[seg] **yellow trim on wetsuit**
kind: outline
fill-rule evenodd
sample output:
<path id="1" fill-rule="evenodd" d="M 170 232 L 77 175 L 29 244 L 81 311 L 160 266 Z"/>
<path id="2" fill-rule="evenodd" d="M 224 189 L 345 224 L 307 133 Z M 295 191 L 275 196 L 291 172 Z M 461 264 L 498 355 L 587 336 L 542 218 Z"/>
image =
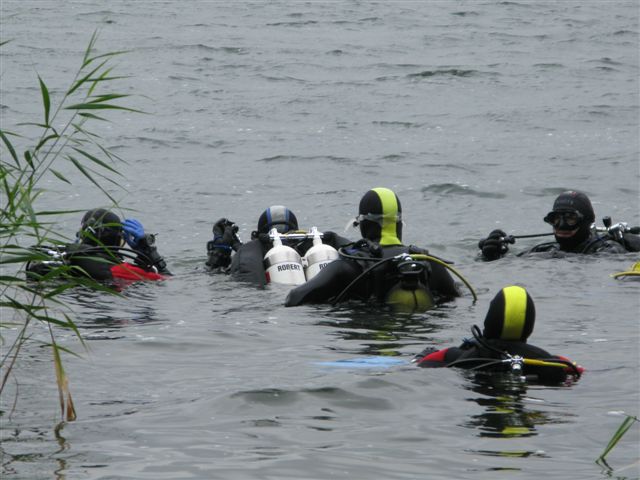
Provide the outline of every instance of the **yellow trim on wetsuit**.
<path id="1" fill-rule="evenodd" d="M 373 191 L 375 191 L 380 199 L 382 206 L 382 211 L 381 236 L 379 244 L 384 246 L 389 245 L 401 245 L 401 241 L 398 239 L 396 225 L 397 224 L 398 208 L 397 198 L 394 192 L 387 188 L 374 188 Z"/>
<path id="2" fill-rule="evenodd" d="M 517 286 L 511 286 L 503 289 L 503 293 L 505 301 L 504 318 L 502 330 L 500 338 L 503 340 L 520 340 L 522 335 L 526 320 L 527 302 L 527 295 L 524 288 Z"/>

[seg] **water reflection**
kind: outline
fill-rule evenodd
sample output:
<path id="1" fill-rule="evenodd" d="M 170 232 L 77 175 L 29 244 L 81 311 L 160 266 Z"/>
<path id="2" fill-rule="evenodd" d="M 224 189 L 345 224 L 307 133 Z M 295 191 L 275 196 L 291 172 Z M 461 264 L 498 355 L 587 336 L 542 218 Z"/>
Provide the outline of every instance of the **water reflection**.
<path id="1" fill-rule="evenodd" d="M 115 295 L 105 292 L 92 291 L 81 289 L 77 289 L 66 293 L 64 300 L 71 308 L 74 313 L 73 319 L 77 326 L 85 330 L 93 330 L 91 338 L 95 338 L 96 330 L 103 330 L 120 329 L 126 326 L 157 323 L 161 322 L 157 310 L 153 307 L 157 299 L 156 293 L 145 285 L 140 285 L 140 289 L 136 284 L 123 294 Z"/>
<path id="2" fill-rule="evenodd" d="M 443 307 L 420 314 L 404 314 L 382 311 L 378 308 L 362 308 L 361 306 L 357 309 L 339 307 L 326 314 L 316 325 L 334 328 L 332 335 L 349 342 L 346 346 L 333 343 L 326 348 L 343 353 L 370 355 L 401 355 L 401 349 L 410 345 L 422 345 L 426 342 L 433 343 L 433 335 L 444 328 L 442 319 L 449 319 L 455 307 Z M 357 346 L 352 345 L 354 341 L 358 342 Z"/>
<path id="3" fill-rule="evenodd" d="M 465 388 L 482 396 L 468 398 L 485 409 L 480 415 L 472 415 L 462 426 L 476 430 L 479 437 L 496 438 L 500 439 L 532 437 L 538 435 L 539 426 L 551 423 L 558 424 L 569 422 L 557 416 L 553 416 L 543 410 L 535 408 L 537 400 L 527 395 L 528 385 L 526 381 L 509 374 L 462 372 L 469 378 L 470 382 Z M 501 450 L 479 450 L 474 453 L 488 456 L 511 457 L 548 457 L 544 451 L 518 450 Z M 542 401 L 537 401 L 542 405 Z"/>

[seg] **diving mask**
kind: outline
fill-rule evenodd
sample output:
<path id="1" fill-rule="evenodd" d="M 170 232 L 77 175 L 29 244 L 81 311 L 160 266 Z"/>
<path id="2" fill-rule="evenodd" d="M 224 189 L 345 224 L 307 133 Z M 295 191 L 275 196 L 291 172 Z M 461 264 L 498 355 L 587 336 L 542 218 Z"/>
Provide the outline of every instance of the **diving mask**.
<path id="1" fill-rule="evenodd" d="M 567 211 L 551 211 L 545 216 L 543 220 L 557 229 L 562 230 L 572 230 L 583 224 L 584 216 L 580 212 L 573 210 L 569 210 Z"/>

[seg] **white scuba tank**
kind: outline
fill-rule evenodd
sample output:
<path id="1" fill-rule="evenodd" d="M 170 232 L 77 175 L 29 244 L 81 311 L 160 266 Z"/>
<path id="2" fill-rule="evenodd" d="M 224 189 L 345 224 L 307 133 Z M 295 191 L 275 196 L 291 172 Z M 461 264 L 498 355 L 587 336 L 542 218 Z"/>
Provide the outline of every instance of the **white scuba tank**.
<path id="1" fill-rule="evenodd" d="M 300 255 L 292 248 L 282 244 L 279 234 L 275 228 L 271 230 L 270 235 L 273 239 L 273 247 L 264 255 L 264 261 L 267 283 L 273 283 L 289 285 L 300 285 L 306 282 Z"/>
<path id="2" fill-rule="evenodd" d="M 318 231 L 316 227 L 312 227 L 311 232 L 313 236 L 313 245 L 306 253 L 302 259 L 302 263 L 304 267 L 304 271 L 307 282 L 308 281 L 319 273 L 327 265 L 338 258 L 339 255 L 336 249 L 329 245 L 323 244 Z"/>

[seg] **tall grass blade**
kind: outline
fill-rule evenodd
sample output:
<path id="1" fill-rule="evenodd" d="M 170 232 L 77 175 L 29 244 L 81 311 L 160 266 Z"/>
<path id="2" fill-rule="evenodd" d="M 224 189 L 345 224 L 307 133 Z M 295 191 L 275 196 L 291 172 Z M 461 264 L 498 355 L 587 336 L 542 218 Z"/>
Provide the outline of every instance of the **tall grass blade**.
<path id="1" fill-rule="evenodd" d="M 79 88 L 88 82 L 92 82 L 91 77 L 107 63 L 107 59 L 103 62 L 92 70 L 84 76 L 76 81 L 72 87 L 68 90 L 66 96 L 70 96 Z"/>
<path id="2" fill-rule="evenodd" d="M 126 107 L 116 105 L 95 103 L 79 103 L 81 104 L 76 104 L 65 107 L 65 109 L 70 110 L 104 110 L 108 109 L 117 110 L 127 111 L 137 113 L 143 113 L 142 111 Z"/>
<path id="3" fill-rule="evenodd" d="M 118 202 L 111 196 L 111 194 L 106 191 L 98 181 L 94 179 L 89 170 L 84 167 L 75 157 L 68 155 L 66 156 L 82 174 L 98 188 L 114 203 L 114 204 Z"/>
<path id="4" fill-rule="evenodd" d="M 72 183 L 61 173 L 56 170 L 52 169 L 50 169 L 51 173 L 52 173 L 58 178 L 66 183 L 71 185 Z"/>
<path id="5" fill-rule="evenodd" d="M 62 416 L 68 421 L 74 421 L 77 417 L 75 409 L 69 389 L 69 383 L 60 356 L 59 348 L 55 343 L 52 345 L 53 351 L 56 376 L 58 387 L 61 412 Z"/>
<path id="6" fill-rule="evenodd" d="M 42 138 L 36 146 L 34 150 L 36 152 L 40 150 L 47 142 L 53 139 L 58 139 L 59 135 L 54 131 L 54 133 L 43 138 Z"/>
<path id="7" fill-rule="evenodd" d="M 627 415 L 623 422 L 610 440 L 603 452 L 596 461 L 598 463 L 605 462 L 605 458 L 609 453 L 617 444 L 624 435 L 630 428 L 633 424 L 638 421 L 637 417 Z"/>
<path id="8" fill-rule="evenodd" d="M 110 171 L 115 174 L 122 176 L 123 175 L 112 167 L 96 157 L 85 151 L 75 147 L 72 147 L 75 151 L 84 156 L 93 162 L 99 165 L 105 169 Z"/>
<path id="9" fill-rule="evenodd" d="M 109 120 L 94 114 L 86 112 L 82 112 L 78 114 L 80 116 L 87 119 L 93 119 L 103 121 L 109 121 Z"/>
<path id="10" fill-rule="evenodd" d="M 91 37 L 84 54 L 82 65 L 81 69 L 87 66 L 90 62 L 90 55 L 94 47 L 97 40 L 97 35 L 98 37 L 97 31 L 94 31 Z"/>
<path id="11" fill-rule="evenodd" d="M 44 108 L 44 115 L 45 125 L 48 127 L 50 123 L 49 121 L 50 109 L 50 98 L 48 88 L 42 79 L 38 74 L 38 78 L 42 95 L 43 104 Z"/>
<path id="12" fill-rule="evenodd" d="M 15 163 L 18 168 L 20 167 L 20 163 L 18 157 L 14 148 L 12 144 L 6 136 L 4 132 L 0 129 L 0 136 L 2 140 L 9 152 Z"/>

